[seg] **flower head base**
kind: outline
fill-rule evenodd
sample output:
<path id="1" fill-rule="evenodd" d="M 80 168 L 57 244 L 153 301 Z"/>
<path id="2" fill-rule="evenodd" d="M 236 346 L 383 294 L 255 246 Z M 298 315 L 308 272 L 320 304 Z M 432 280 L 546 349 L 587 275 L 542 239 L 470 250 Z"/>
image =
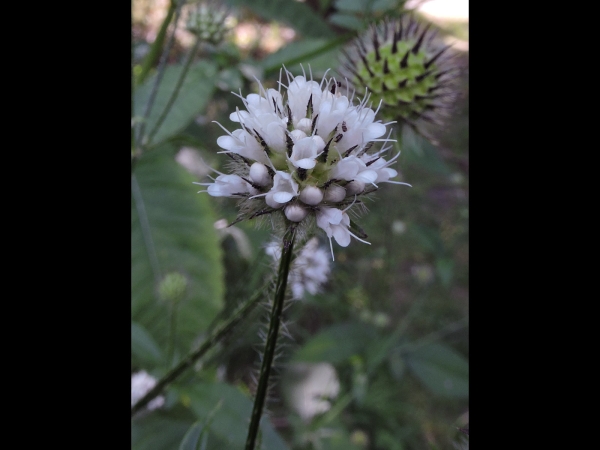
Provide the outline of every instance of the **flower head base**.
<path id="1" fill-rule="evenodd" d="M 351 237 L 360 238 L 350 231 L 351 221 L 346 211 L 355 205 L 363 205 L 361 197 L 378 189 L 380 183 L 407 184 L 389 180 L 399 174 L 391 167 L 398 155 L 387 161 L 382 157 L 391 146 L 385 144 L 393 141 L 387 128 L 391 124 L 375 120 L 376 112 L 371 109 L 368 96 L 364 97 L 355 105 L 352 96 L 342 92 L 341 83 L 333 78 L 325 78 L 319 83 L 304 76 L 294 76 L 286 70 L 287 86 L 279 80 L 279 89 L 265 89 L 260 84 L 260 94 L 240 95 L 246 110 L 238 110 L 229 116 L 232 121 L 239 123 L 241 128 L 230 132 L 219 124 L 227 134 L 218 138 L 217 143 L 232 160 L 232 175 L 221 174 L 211 183 L 195 183 L 207 186 L 208 195 L 242 198 L 238 221 L 266 215 L 279 218 L 288 226 L 309 226 L 315 223 L 341 246 L 348 246 Z M 378 152 L 373 149 L 376 143 L 383 143 Z"/>
<path id="2" fill-rule="evenodd" d="M 406 15 L 394 21 L 385 21 L 378 26 L 372 26 L 370 30 L 361 37 L 356 39 L 350 51 L 345 53 L 346 57 L 344 71 L 355 87 L 358 95 L 364 95 L 367 91 L 371 93 L 373 102 L 382 102 L 381 111 L 385 118 L 407 124 L 417 131 L 430 138 L 423 127 L 424 122 L 440 125 L 443 118 L 454 101 L 455 95 L 454 79 L 457 68 L 452 64 L 448 46 L 435 39 L 435 32 L 429 31 L 429 25 L 422 27 L 410 15 Z"/>

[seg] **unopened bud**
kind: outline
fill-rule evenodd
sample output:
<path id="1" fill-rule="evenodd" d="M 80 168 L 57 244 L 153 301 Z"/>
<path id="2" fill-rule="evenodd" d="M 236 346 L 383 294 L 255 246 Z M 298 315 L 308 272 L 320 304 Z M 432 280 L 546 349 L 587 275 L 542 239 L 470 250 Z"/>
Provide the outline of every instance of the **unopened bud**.
<path id="1" fill-rule="evenodd" d="M 365 188 L 365 183 L 359 180 L 354 180 L 346 184 L 345 188 L 347 195 L 357 195 L 363 192 Z"/>
<path id="2" fill-rule="evenodd" d="M 290 205 L 285 208 L 285 214 L 288 219 L 293 222 L 299 222 L 303 220 L 307 216 L 308 212 L 306 209 L 298 205 Z"/>
<path id="3" fill-rule="evenodd" d="M 315 186 L 308 186 L 300 192 L 299 198 L 302 202 L 308 205 L 318 205 L 323 199 L 323 193 L 320 189 Z"/>
<path id="4" fill-rule="evenodd" d="M 255 162 L 250 168 L 249 175 L 250 179 L 256 184 L 260 186 L 266 186 L 271 184 L 272 180 L 265 165 L 261 163 Z"/>
<path id="5" fill-rule="evenodd" d="M 184 297 L 187 285 L 187 281 L 184 276 L 177 272 L 172 272 L 165 276 L 159 287 L 160 296 L 165 300 L 173 303 L 177 303 Z"/>
<path id="6" fill-rule="evenodd" d="M 338 185 L 331 185 L 326 189 L 324 196 L 324 200 L 330 202 L 340 202 L 345 199 L 346 195 L 346 190 L 342 187 Z"/>

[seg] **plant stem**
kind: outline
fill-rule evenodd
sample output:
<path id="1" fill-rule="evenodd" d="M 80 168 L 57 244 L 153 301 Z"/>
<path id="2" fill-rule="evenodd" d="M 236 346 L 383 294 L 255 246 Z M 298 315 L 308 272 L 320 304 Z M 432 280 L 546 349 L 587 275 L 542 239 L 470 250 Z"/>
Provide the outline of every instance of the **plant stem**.
<path id="1" fill-rule="evenodd" d="M 269 327 L 257 390 L 251 417 L 251 421 L 246 442 L 245 450 L 254 450 L 258 431 L 267 392 L 268 382 L 274 356 L 279 329 L 281 321 L 281 317 L 293 249 L 296 229 L 295 225 L 291 225 L 287 229 L 283 238 L 283 248 L 276 286 L 275 296 L 271 313 Z"/>
<path id="2" fill-rule="evenodd" d="M 174 10 L 176 4 L 178 4 L 176 11 L 173 30 L 170 36 L 166 47 L 163 52 L 158 68 L 156 78 L 146 105 L 143 118 L 140 123 L 135 126 L 136 131 L 135 135 L 136 153 L 132 160 L 132 173 L 141 150 L 137 151 L 142 145 L 141 141 L 145 131 L 146 123 L 150 114 L 160 84 L 166 69 L 166 63 L 170 52 L 173 45 L 178 22 L 182 7 L 185 1 L 172 0 L 169 12 L 162 25 L 165 31 L 172 17 L 172 10 Z M 163 36 L 160 41 L 158 35 L 153 45 L 153 51 L 158 51 L 162 46 Z M 139 85 L 145 77 L 136 79 L 136 85 Z"/>
<path id="3" fill-rule="evenodd" d="M 157 58 L 162 47 L 166 35 L 167 29 L 175 12 L 177 4 L 177 0 L 172 0 L 170 4 L 165 18 L 162 23 L 158 33 L 151 47 L 142 64 L 141 70 L 135 80 L 135 84 L 138 85 L 144 81 Z"/>
<path id="4" fill-rule="evenodd" d="M 131 408 L 131 415 L 132 417 L 163 391 L 165 387 L 178 378 L 186 369 L 190 367 L 210 349 L 216 344 L 237 324 L 248 315 L 248 314 L 262 298 L 267 285 L 264 285 L 251 296 L 250 299 L 243 303 L 233 312 L 228 320 L 216 328 L 197 350 L 191 352 L 175 367 L 159 380 L 155 386 Z"/>

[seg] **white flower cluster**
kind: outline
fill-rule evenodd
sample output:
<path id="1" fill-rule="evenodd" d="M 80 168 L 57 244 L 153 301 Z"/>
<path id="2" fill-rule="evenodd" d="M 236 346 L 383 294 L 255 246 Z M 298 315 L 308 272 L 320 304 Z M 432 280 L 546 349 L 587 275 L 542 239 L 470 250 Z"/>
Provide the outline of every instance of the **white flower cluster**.
<path id="1" fill-rule="evenodd" d="M 315 217 L 317 226 L 325 231 L 330 241 L 332 237 L 343 247 L 349 246 L 351 236 L 363 241 L 349 230 L 350 219 L 346 211 L 356 203 L 361 203 L 358 197 L 373 191 L 383 182 L 407 184 L 389 180 L 398 174 L 396 170 L 389 168 L 398 155 L 387 161 L 381 156 L 390 148 L 383 147 L 378 151 L 370 151 L 375 142 L 390 142 L 389 135 L 385 138 L 387 124 L 374 120 L 377 113 L 367 106 L 368 96 L 354 106 L 352 96 L 342 95 L 339 82 L 332 78 L 323 78 L 320 84 L 303 76 L 295 77 L 285 69 L 288 81 L 287 87 L 279 81 L 279 89 L 265 89 L 260 84 L 260 94 L 251 94 L 244 98 L 240 95 L 246 110 L 238 110 L 230 115 L 230 119 L 242 127 L 230 132 L 220 125 L 228 134 L 218 138 L 217 143 L 234 162 L 232 174 L 219 173 L 212 183 L 195 183 L 207 186 L 209 195 L 242 198 L 240 220 L 282 211 L 287 221 L 297 223 L 311 217 Z"/>
<path id="2" fill-rule="evenodd" d="M 156 379 L 143 370 L 132 375 L 131 380 L 131 407 L 135 404 L 151 389 L 156 385 Z M 147 410 L 153 410 L 159 408 L 164 404 L 165 400 L 163 396 L 158 396 L 149 402 L 147 406 Z"/>
<path id="3" fill-rule="evenodd" d="M 305 291 L 313 295 L 320 291 L 321 286 L 327 282 L 328 276 L 331 270 L 328 254 L 322 248 L 318 247 L 318 239 L 314 236 L 305 245 L 294 260 L 288 279 L 292 292 L 292 297 L 297 300 L 302 299 L 304 295 Z M 277 242 L 273 242 L 268 244 L 265 250 L 276 262 L 281 258 L 281 244 Z"/>

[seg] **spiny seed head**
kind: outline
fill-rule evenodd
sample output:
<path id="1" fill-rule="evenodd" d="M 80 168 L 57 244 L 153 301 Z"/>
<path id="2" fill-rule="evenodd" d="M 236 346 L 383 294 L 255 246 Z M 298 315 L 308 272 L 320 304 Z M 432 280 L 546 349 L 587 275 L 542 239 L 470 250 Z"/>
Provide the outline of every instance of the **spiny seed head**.
<path id="1" fill-rule="evenodd" d="M 229 11 L 217 1 L 208 0 L 198 3 L 190 12 L 187 21 L 187 29 L 194 34 L 200 39 L 210 44 L 217 45 L 223 41 L 229 30 L 225 23 Z"/>
<path id="2" fill-rule="evenodd" d="M 456 88 L 455 79 L 457 69 L 451 59 L 452 55 L 448 46 L 436 38 L 436 32 L 431 31 L 428 25 L 421 25 L 409 14 L 395 20 L 387 20 L 377 25 L 373 25 L 369 31 L 355 40 L 349 50 L 344 52 L 345 58 L 342 71 L 352 83 L 359 98 L 370 94 L 374 106 L 381 102 L 381 113 L 385 120 L 393 120 L 410 125 L 414 129 L 427 137 L 427 133 L 423 128 L 424 121 L 439 125 L 454 101 Z"/>

